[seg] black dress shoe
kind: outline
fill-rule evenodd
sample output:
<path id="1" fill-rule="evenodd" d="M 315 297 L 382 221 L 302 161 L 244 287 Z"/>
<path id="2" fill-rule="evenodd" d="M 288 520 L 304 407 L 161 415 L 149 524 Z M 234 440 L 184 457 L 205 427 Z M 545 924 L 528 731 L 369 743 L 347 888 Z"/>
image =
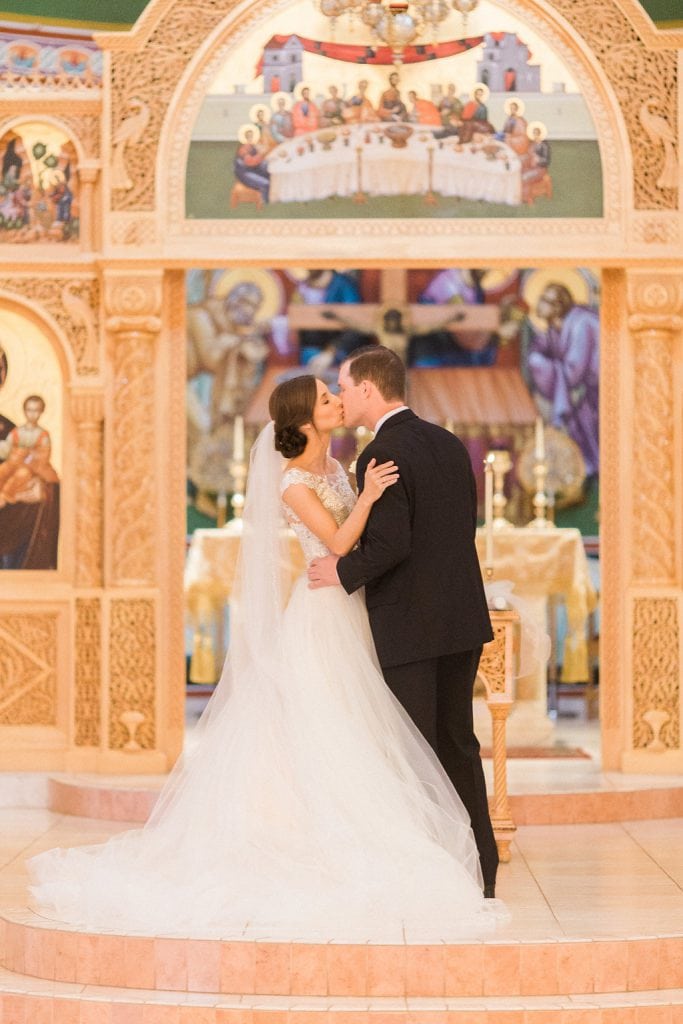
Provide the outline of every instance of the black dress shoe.
<path id="1" fill-rule="evenodd" d="M 486 885 L 484 888 L 484 898 L 488 898 L 492 899 L 495 898 L 495 885 Z"/>

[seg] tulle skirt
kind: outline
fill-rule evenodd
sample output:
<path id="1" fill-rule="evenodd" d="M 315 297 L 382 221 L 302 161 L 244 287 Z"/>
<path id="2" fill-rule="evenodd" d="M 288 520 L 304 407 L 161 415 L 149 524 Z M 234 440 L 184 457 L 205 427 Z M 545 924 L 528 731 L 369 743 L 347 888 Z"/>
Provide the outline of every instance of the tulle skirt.
<path id="1" fill-rule="evenodd" d="M 198 743 L 173 772 L 146 827 L 119 835 L 102 845 L 49 851 L 29 860 L 34 904 L 40 913 L 89 930 L 205 938 L 361 942 L 433 941 L 485 937 L 507 913 L 498 900 L 483 900 L 478 856 L 467 813 L 427 743 L 385 685 L 376 657 L 361 591 L 349 597 L 338 587 L 311 591 L 302 577 L 295 585 L 285 613 L 284 638 L 277 654 L 277 673 L 266 681 L 254 666 L 245 678 L 233 665 L 200 723 Z"/>

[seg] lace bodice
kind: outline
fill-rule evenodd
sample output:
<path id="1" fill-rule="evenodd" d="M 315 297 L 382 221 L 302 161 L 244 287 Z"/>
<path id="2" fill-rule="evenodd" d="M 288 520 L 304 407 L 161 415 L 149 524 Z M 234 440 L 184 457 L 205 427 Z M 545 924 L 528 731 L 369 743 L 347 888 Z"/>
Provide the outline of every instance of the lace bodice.
<path id="1" fill-rule="evenodd" d="M 332 515 L 338 525 L 342 525 L 356 502 L 356 497 L 342 466 L 337 461 L 335 470 L 324 477 L 298 468 L 287 469 L 283 474 L 280 491 L 281 495 L 291 484 L 303 483 L 315 492 L 324 506 Z M 285 518 L 295 533 L 301 545 L 306 560 L 329 554 L 329 550 L 321 540 L 311 532 L 286 503 L 282 502 Z"/>

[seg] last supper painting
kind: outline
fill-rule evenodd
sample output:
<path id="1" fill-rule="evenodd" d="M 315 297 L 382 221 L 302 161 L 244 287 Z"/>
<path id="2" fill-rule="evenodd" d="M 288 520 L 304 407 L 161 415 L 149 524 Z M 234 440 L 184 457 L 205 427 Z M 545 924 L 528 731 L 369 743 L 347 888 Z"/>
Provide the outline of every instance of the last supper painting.
<path id="1" fill-rule="evenodd" d="M 339 0 L 330 0 L 319 9 L 302 0 L 251 31 L 234 47 L 214 78 L 194 125 L 186 173 L 186 213 L 189 218 L 435 218 L 601 217 L 603 212 L 602 172 L 598 132 L 572 71 L 531 23 L 486 0 L 465 17 L 434 2 L 434 31 L 412 44 L 386 45 L 378 29 L 343 11 Z"/>

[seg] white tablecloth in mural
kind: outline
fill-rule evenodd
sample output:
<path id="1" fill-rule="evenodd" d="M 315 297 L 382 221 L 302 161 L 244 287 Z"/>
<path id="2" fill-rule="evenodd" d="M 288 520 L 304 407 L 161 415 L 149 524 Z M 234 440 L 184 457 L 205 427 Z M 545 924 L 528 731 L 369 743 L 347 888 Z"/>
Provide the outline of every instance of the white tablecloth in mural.
<path id="1" fill-rule="evenodd" d="M 488 138 L 483 144 L 460 145 L 454 136 L 436 141 L 431 130 L 423 126 L 412 126 L 412 133 L 401 148 L 394 146 L 380 125 L 325 129 L 295 138 L 276 147 L 267 158 L 271 179 L 270 202 L 301 202 L 337 196 L 426 194 L 432 191 L 443 195 L 513 205 L 521 203 L 521 171 L 519 157 L 502 142 Z"/>

